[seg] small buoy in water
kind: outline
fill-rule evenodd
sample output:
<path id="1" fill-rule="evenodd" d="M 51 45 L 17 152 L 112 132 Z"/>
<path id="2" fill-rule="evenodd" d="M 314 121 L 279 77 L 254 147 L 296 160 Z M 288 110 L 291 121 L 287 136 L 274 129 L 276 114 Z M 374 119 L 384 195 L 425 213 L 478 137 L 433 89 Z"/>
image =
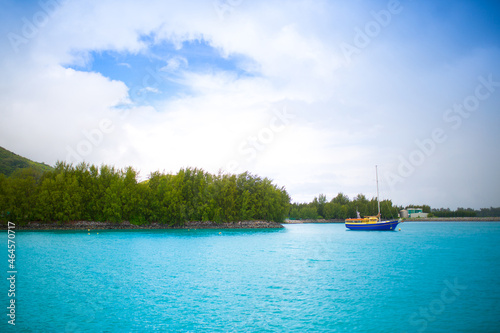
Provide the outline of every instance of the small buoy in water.
<path id="1" fill-rule="evenodd" d="M 90 229 L 87 230 L 90 231 Z"/>
<path id="2" fill-rule="evenodd" d="M 218 233 L 221 234 L 221 232 Z"/>
<path id="3" fill-rule="evenodd" d="M 98 232 L 97 235 L 99 234 Z"/>
<path id="4" fill-rule="evenodd" d="M 87 234 L 90 235 L 90 233 Z"/>
<path id="5" fill-rule="evenodd" d="M 399 231 L 401 231 L 401 228 L 399 228 Z"/>

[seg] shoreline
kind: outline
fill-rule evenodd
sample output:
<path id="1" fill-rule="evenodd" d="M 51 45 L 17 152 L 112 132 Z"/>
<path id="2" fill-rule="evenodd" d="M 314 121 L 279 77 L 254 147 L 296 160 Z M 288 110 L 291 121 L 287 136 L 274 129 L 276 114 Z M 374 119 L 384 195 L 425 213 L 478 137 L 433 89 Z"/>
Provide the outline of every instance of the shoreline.
<path id="1" fill-rule="evenodd" d="M 445 217 L 440 218 L 438 217 L 433 217 L 431 218 L 408 218 L 404 219 L 404 222 L 500 222 L 500 217 L 449 217 L 451 218 Z"/>
<path id="2" fill-rule="evenodd" d="M 405 218 L 402 222 L 500 222 L 500 217 L 460 217 L 446 218 L 434 217 L 432 218 Z M 344 223 L 346 220 L 338 219 L 314 219 L 294 220 L 290 220 L 286 219 L 284 224 L 296 224 L 319 223 Z"/>
<path id="3" fill-rule="evenodd" d="M 136 225 L 126 221 L 117 223 L 111 222 L 76 221 L 62 223 L 54 222 L 38 222 L 16 223 L 15 230 L 37 231 L 50 230 L 135 230 L 150 230 L 173 229 L 279 229 L 284 228 L 282 224 L 270 221 L 240 221 L 219 223 L 208 221 L 188 221 L 181 225 L 172 225 L 155 222 L 140 225 Z M 7 230 L 7 222 L 0 224 L 0 230 Z"/>
<path id="4" fill-rule="evenodd" d="M 281 223 L 269 221 L 246 221 L 224 222 L 219 223 L 208 221 L 188 221 L 181 225 L 175 225 L 163 224 L 156 222 L 147 223 L 140 225 L 133 224 L 128 221 L 118 222 L 73 221 L 61 223 L 55 222 L 40 222 L 36 221 L 24 223 L 16 223 L 15 229 L 29 231 L 60 230 L 141 230 L 184 229 L 281 229 L 287 224 L 311 224 L 334 223 L 345 223 L 344 219 L 315 219 L 293 220 L 288 219 Z M 407 218 L 402 222 L 500 222 L 500 217 L 471 217 L 465 218 L 461 217 L 449 218 L 439 218 Z M 0 222 L 0 230 L 8 230 L 7 222 Z"/>
<path id="5" fill-rule="evenodd" d="M 340 219 L 312 219 L 294 220 L 286 219 L 283 224 L 298 224 L 317 223 L 344 223 L 345 221 L 346 220 Z"/>

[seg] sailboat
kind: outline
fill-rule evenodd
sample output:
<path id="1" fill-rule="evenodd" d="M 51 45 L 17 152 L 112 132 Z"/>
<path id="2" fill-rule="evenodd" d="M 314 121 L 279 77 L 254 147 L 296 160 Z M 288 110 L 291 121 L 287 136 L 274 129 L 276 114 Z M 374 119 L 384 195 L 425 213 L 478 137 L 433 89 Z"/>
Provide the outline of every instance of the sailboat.
<path id="1" fill-rule="evenodd" d="M 354 230 L 376 230 L 380 231 L 387 230 L 395 230 L 398 224 L 402 222 L 402 219 L 394 220 L 387 220 L 383 221 L 381 220 L 380 205 L 379 195 L 378 176 L 377 165 L 376 168 L 377 196 L 378 212 L 377 216 L 368 216 L 361 218 L 358 213 L 358 218 L 350 218 L 345 220 L 345 225 L 347 229 Z"/>

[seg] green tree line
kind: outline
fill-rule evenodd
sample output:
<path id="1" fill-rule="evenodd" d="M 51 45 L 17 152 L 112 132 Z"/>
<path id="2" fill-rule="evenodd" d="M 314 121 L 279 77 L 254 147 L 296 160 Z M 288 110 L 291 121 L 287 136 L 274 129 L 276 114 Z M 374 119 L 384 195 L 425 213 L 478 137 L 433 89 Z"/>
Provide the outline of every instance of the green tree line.
<path id="1" fill-rule="evenodd" d="M 376 198 L 367 199 L 365 195 L 359 194 L 351 200 L 348 196 L 338 192 L 337 196 L 328 201 L 325 195 L 321 194 L 313 199 L 311 203 L 295 203 L 291 204 L 290 209 L 289 218 L 293 220 L 298 219 L 343 219 L 356 217 L 358 212 L 363 216 L 374 216 L 378 214 L 377 202 Z M 471 208 L 458 208 L 454 210 L 447 208 L 432 209 L 429 205 L 419 205 L 411 204 L 406 207 L 420 207 L 424 213 L 428 213 L 430 217 L 500 217 L 500 207 L 481 208 L 480 210 L 475 210 Z M 399 212 L 405 207 L 394 205 L 391 200 L 384 200 L 380 202 L 382 218 L 390 219 L 398 217 Z"/>
<path id="2" fill-rule="evenodd" d="M 288 214 L 290 201 L 290 197 L 284 188 L 273 184 L 271 180 L 253 175 L 247 172 L 238 175 L 220 174 L 215 175 L 196 168 L 181 169 L 177 174 L 169 174 L 154 172 L 149 175 L 149 179 L 143 182 L 138 182 L 138 172 L 131 167 L 119 169 L 106 165 L 100 167 L 83 163 L 75 166 L 59 161 L 53 170 L 44 172 L 32 168 L 18 169 L 8 177 L 0 173 L 0 220 L 17 222 L 38 221 L 56 221 L 63 222 L 80 220 L 117 222 L 126 221 L 137 224 L 148 222 L 158 222 L 177 226 L 187 221 L 204 221 L 223 222 L 245 220 L 262 220 L 282 222 Z"/>
<path id="3" fill-rule="evenodd" d="M 451 210 L 448 208 L 433 209 L 430 215 L 430 216 L 441 217 L 475 217 L 478 215 L 476 211 L 471 208 L 467 208 L 467 209 L 459 207 L 455 210 Z"/>
<path id="4" fill-rule="evenodd" d="M 340 219 L 353 218 L 357 216 L 357 211 L 362 216 L 374 216 L 378 214 L 377 199 L 375 198 L 368 200 L 365 195 L 359 194 L 354 198 L 351 201 L 348 196 L 339 192 L 337 196 L 328 201 L 325 195 L 321 194 L 313 199 L 311 203 L 292 203 L 289 216 L 290 219 Z M 397 217 L 401 207 L 393 206 L 392 200 L 384 200 L 380 202 L 382 218 L 390 218 Z"/>
<path id="5" fill-rule="evenodd" d="M 489 208 L 482 208 L 478 211 L 476 211 L 478 217 L 500 217 L 500 207 L 491 207 Z"/>

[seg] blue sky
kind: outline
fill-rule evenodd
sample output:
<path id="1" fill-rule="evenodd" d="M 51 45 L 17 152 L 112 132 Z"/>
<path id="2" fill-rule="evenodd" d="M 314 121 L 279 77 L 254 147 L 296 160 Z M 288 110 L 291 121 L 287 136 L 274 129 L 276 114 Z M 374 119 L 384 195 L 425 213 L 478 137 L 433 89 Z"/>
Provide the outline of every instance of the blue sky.
<path id="1" fill-rule="evenodd" d="M 309 201 L 322 192 L 330 199 L 340 191 L 352 197 L 360 193 L 375 196 L 374 165 L 379 165 L 382 198 L 391 198 L 400 205 L 427 203 L 433 207 L 479 207 L 500 206 L 500 160 L 497 147 L 500 142 L 500 4 L 496 1 L 247 1 L 243 0 L 155 1 L 146 2 L 106 0 L 97 2 L 48 0 L 42 1 L 2 1 L 0 53 L 0 145 L 35 160 L 53 164 L 58 160 L 136 167 L 144 180 L 151 171 L 177 172 L 180 167 L 200 167 L 211 172 L 241 172 L 246 170 L 270 178 L 287 189 L 294 201 Z"/>
<path id="2" fill-rule="evenodd" d="M 183 94 L 190 94 L 189 86 L 180 83 L 176 70 L 189 67 L 190 71 L 210 73 L 218 71 L 229 71 L 239 76 L 254 75 L 239 67 L 239 63 L 244 57 L 236 54 L 225 56 L 221 56 L 220 52 L 203 39 L 187 41 L 178 46 L 168 42 L 155 43 L 153 36 L 144 36 L 140 38 L 148 45 L 147 52 L 134 54 L 128 52 L 106 51 L 93 51 L 89 52 L 87 61 L 83 64 L 73 65 L 69 63 L 66 67 L 80 71 L 97 72 L 111 79 L 124 82 L 130 89 L 130 97 L 135 105 L 147 105 Z"/>

